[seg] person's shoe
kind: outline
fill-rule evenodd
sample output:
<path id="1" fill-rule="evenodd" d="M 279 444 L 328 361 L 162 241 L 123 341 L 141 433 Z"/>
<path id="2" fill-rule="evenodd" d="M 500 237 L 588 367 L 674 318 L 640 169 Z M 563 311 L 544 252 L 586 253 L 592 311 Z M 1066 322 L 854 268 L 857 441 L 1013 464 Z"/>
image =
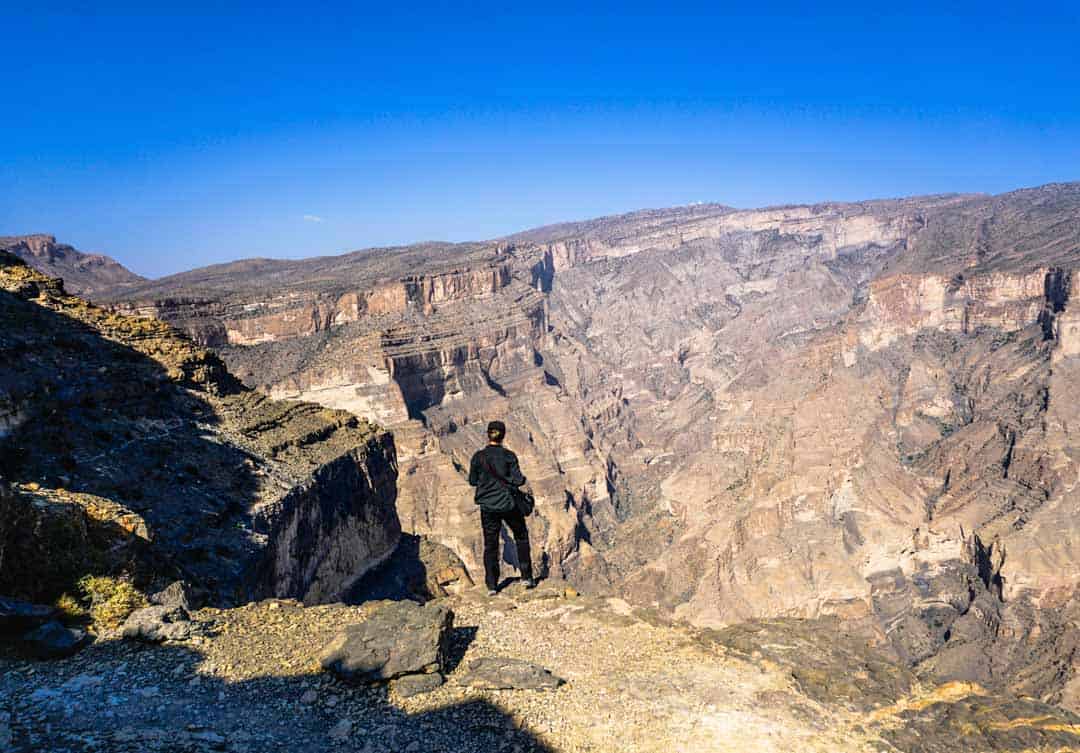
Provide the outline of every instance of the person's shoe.
<path id="1" fill-rule="evenodd" d="M 529 590 L 534 589 L 537 585 L 537 580 L 534 578 L 528 578 L 530 579 L 525 579 L 524 584 L 526 589 Z"/>
<path id="2" fill-rule="evenodd" d="M 489 597 L 493 597 L 497 595 L 497 590 L 493 589 L 488 589 L 487 594 Z"/>

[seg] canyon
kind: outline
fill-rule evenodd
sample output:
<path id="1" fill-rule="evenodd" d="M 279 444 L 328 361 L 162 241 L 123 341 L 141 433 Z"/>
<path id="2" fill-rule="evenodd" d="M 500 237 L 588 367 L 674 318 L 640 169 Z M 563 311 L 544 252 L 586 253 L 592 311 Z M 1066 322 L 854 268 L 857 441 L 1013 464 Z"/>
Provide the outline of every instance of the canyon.
<path id="1" fill-rule="evenodd" d="M 391 433 L 397 470 L 394 503 L 402 531 L 449 548 L 475 576 L 480 563 L 479 525 L 464 471 L 489 419 L 502 418 L 539 502 L 531 534 L 540 569 L 588 593 L 617 594 L 634 608 L 651 608 L 706 630 L 783 617 L 813 624 L 839 620 L 851 635 L 927 679 L 972 682 L 1080 710 L 1078 583 L 1080 450 L 1075 436 L 1080 384 L 1080 316 L 1075 308 L 1074 271 L 1080 261 L 1080 184 L 1057 184 L 995 196 L 955 195 L 748 210 L 705 204 L 547 227 L 487 242 L 385 248 L 299 261 L 247 260 L 92 292 L 93 299 L 119 316 L 163 320 L 214 352 L 246 386 L 273 399 L 307 401 L 369 419 Z"/>

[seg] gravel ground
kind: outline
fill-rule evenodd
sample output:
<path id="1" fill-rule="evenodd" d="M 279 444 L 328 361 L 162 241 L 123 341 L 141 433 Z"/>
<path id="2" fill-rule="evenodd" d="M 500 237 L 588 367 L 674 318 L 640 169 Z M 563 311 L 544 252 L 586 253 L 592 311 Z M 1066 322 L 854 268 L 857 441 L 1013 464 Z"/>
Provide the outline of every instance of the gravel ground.
<path id="1" fill-rule="evenodd" d="M 696 631 L 632 613 L 625 602 L 582 598 L 554 581 L 528 593 L 515 586 L 493 599 L 476 590 L 448 599 L 456 615 L 447 684 L 428 694 L 402 699 L 385 686 L 349 687 L 319 669 L 317 655 L 343 625 L 362 619 L 375 605 L 302 607 L 294 602 L 268 601 L 226 611 L 204 609 L 194 615 L 205 635 L 190 642 L 153 646 L 104 638 L 68 660 L 41 663 L 0 656 L 0 750 L 8 737 L 13 751 L 269 751 L 346 750 L 364 753 L 579 751 L 690 752 L 709 751 L 876 751 L 900 749 L 883 744 L 879 731 L 902 723 L 898 715 L 931 705 L 942 697 L 908 698 L 896 710 L 880 709 L 869 715 L 850 708 L 824 705 L 799 691 L 790 668 L 702 639 Z M 477 690 L 457 684 L 469 661 L 486 655 L 521 659 L 547 668 L 567 682 L 554 691 Z M 913 747 L 917 750 L 966 750 L 954 747 Z M 949 702 L 966 700 L 966 692 L 955 693 Z"/>

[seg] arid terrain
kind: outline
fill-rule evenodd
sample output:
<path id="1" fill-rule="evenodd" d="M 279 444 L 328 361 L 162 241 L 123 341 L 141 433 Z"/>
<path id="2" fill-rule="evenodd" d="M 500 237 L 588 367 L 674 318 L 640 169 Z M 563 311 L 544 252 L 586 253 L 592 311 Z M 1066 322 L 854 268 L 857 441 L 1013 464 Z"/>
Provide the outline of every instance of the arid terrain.
<path id="1" fill-rule="evenodd" d="M 548 227 L 488 242 L 376 249 L 300 261 L 246 260 L 147 282 L 129 278 L 83 288 L 101 309 L 72 298 L 42 274 L 5 262 L 3 346 L 20 365 L 0 382 L 0 436 L 15 497 L 37 507 L 74 503 L 155 532 L 124 567 L 197 583 L 212 592 L 211 608 L 227 616 L 251 599 L 288 599 L 298 625 L 360 618 L 319 605 L 346 599 L 364 571 L 389 580 L 398 538 L 451 575 L 424 586 L 477 630 L 467 652 L 496 651 L 541 665 L 568 681 L 549 696 L 559 714 L 531 718 L 518 689 L 482 699 L 530 734 L 505 739 L 505 749 L 602 750 L 612 734 L 626 735 L 625 750 L 1062 750 L 1080 747 L 1080 615 L 1076 591 L 1080 578 L 1080 315 L 1074 309 L 1074 270 L 1080 266 L 1080 184 L 1057 184 L 995 196 L 959 195 L 747 210 L 703 204 Z M 479 525 L 463 470 L 492 418 L 502 418 L 539 502 L 531 526 L 535 557 L 551 584 L 548 599 L 486 603 L 468 589 L 479 570 Z M 383 690 L 355 697 L 357 730 L 372 728 L 371 714 L 399 715 L 403 751 L 438 711 L 402 706 Z M 30 711 L 79 735 L 90 722 L 57 706 Z M 124 643 L 105 636 L 68 663 L 102 651 L 102 662 L 123 662 Z M 68 276 L 48 255 L 18 252 L 28 241 L 5 239 L 18 256 L 47 274 Z M 446 710 L 460 665 L 450 664 L 444 688 L 420 697 Z M 323 740 L 339 713 L 295 731 Z M 196 662 L 224 649 L 211 624 Z M 12 693 L 33 692 L 20 664 Z M 51 734 L 15 718 L 18 735 Z M 216 728 L 228 745 L 260 745 Z M 2 593 L 33 600 L 57 597 L 43 588 L 35 593 Z M 298 695 L 323 681 L 305 676 L 293 687 Z M 194 621 L 235 620 L 203 610 Z"/>

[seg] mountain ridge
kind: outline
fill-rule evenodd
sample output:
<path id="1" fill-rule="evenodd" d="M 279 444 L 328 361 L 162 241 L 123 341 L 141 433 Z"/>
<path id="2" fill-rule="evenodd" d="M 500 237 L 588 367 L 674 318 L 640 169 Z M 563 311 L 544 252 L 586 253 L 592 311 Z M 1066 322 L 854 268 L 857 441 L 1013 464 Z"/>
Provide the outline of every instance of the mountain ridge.
<path id="1" fill-rule="evenodd" d="M 595 234 L 605 226 L 653 220 L 665 221 L 681 217 L 692 219 L 724 214 L 805 209 L 815 213 L 872 206 L 884 206 L 906 203 L 1000 199 L 1022 194 L 1053 190 L 1076 190 L 1080 182 L 1056 182 L 997 194 L 975 193 L 942 193 L 850 201 L 827 200 L 811 203 L 792 203 L 743 208 L 710 202 L 655 208 L 645 208 L 585 219 L 538 226 L 491 239 L 454 242 L 430 240 L 391 246 L 374 246 L 334 253 L 283 259 L 268 257 L 246 257 L 193 268 L 157 278 L 145 278 L 130 272 L 112 257 L 81 252 L 66 244 L 57 244 L 55 237 L 47 234 L 32 234 L 0 237 L 0 248 L 15 254 L 43 272 L 64 278 L 72 291 L 85 294 L 96 293 L 115 299 L 129 292 L 137 296 L 153 295 L 155 291 L 191 281 L 194 289 L 207 284 L 216 276 L 249 271 L 276 273 L 301 270 L 305 267 L 326 267 L 367 261 L 366 257 L 377 257 L 451 250 L 470 251 L 521 242 L 544 243 Z M 97 266 L 105 269 L 96 273 L 86 269 Z M 56 262 L 70 256 L 72 261 Z"/>
<path id="2" fill-rule="evenodd" d="M 57 243 L 55 236 L 44 234 L 0 237 L 0 251 L 6 251 L 18 257 L 40 271 L 65 280 L 70 291 L 86 295 L 92 294 L 106 288 L 117 289 L 145 281 L 143 277 L 133 273 L 114 259 L 103 254 L 90 254 L 79 251 L 70 245 Z"/>

